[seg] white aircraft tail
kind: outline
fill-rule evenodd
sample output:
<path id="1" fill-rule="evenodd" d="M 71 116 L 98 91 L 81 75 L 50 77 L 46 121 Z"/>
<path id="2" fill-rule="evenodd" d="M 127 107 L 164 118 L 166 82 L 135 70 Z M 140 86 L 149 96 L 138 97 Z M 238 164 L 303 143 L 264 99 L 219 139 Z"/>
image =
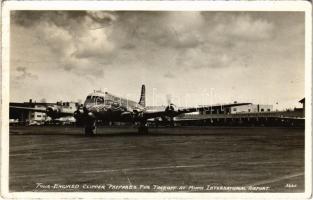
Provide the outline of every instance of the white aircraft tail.
<path id="1" fill-rule="evenodd" d="M 145 107 L 146 106 L 145 99 L 145 85 L 142 85 L 140 98 L 139 103 L 141 106 Z"/>

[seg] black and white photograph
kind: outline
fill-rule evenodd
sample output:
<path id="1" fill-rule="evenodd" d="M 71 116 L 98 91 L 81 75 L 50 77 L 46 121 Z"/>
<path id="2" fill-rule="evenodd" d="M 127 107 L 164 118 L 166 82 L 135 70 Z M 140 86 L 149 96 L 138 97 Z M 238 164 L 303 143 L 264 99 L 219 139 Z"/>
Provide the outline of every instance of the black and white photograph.
<path id="1" fill-rule="evenodd" d="M 7 121 L 1 126 L 7 126 L 7 148 L 7 171 L 7 188 L 9 193 L 43 194 L 48 193 L 64 194 L 68 193 L 113 194 L 176 194 L 181 195 L 216 194 L 270 194 L 279 193 L 306 194 L 312 188 L 306 187 L 311 181 L 306 179 L 308 166 L 307 153 L 311 131 L 311 75 L 311 66 L 307 65 L 307 53 L 312 48 L 306 39 L 309 30 L 307 13 L 311 5 L 299 3 L 301 9 L 272 10 L 269 5 L 267 9 L 210 9 L 204 6 L 196 9 L 177 8 L 173 9 L 146 8 L 132 9 L 104 7 L 89 9 L 82 7 L 78 9 L 29 8 L 25 9 L 10 7 L 7 18 L 2 19 L 7 23 L 8 49 L 3 49 L 9 55 L 2 71 L 8 84 L 2 86 L 2 97 L 9 102 L 3 104 L 2 111 L 9 111 L 3 118 Z"/>

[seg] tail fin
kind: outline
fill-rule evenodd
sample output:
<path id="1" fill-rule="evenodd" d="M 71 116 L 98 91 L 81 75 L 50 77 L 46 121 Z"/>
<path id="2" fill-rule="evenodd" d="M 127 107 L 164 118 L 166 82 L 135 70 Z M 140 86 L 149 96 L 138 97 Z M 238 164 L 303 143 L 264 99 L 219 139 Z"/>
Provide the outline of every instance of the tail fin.
<path id="1" fill-rule="evenodd" d="M 140 98 L 139 103 L 141 106 L 145 107 L 146 106 L 145 99 L 145 85 L 142 85 Z"/>

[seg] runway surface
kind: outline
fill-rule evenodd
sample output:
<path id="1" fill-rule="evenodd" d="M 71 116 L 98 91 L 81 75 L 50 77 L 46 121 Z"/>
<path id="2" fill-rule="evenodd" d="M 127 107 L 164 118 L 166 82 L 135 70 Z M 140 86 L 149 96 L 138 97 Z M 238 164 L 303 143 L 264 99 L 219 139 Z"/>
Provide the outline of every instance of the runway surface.
<path id="1" fill-rule="evenodd" d="M 138 135 L 136 128 L 98 128 L 96 137 L 84 137 L 82 128 L 64 127 L 10 127 L 9 191 L 69 192 L 80 191 L 110 192 L 114 191 L 131 192 L 304 192 L 304 129 L 278 128 L 232 128 L 192 127 L 150 129 L 149 135 Z"/>

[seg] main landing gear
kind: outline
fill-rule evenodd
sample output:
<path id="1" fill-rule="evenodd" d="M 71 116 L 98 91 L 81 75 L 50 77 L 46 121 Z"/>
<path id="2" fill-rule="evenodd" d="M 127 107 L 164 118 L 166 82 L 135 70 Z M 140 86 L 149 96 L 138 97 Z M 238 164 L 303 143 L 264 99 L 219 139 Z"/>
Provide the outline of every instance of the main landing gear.
<path id="1" fill-rule="evenodd" d="M 147 122 L 140 122 L 138 129 L 138 133 L 141 134 L 148 134 L 148 129 Z"/>
<path id="2" fill-rule="evenodd" d="M 96 133 L 96 121 L 94 120 L 87 122 L 85 128 L 85 136 L 94 136 Z"/>

